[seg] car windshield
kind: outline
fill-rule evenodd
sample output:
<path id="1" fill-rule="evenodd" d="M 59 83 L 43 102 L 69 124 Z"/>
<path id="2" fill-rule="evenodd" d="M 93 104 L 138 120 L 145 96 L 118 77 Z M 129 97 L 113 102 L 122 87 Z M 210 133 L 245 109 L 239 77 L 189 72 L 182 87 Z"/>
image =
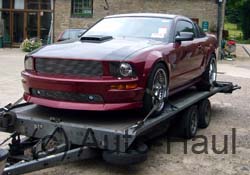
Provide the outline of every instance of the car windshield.
<path id="1" fill-rule="evenodd" d="M 100 21 L 84 34 L 84 36 L 93 35 L 102 35 L 116 37 L 122 37 L 143 38 L 159 40 L 163 40 L 168 36 L 170 28 L 172 21 L 172 19 L 165 18 L 145 17 L 115 17 L 113 18 L 106 18 Z"/>

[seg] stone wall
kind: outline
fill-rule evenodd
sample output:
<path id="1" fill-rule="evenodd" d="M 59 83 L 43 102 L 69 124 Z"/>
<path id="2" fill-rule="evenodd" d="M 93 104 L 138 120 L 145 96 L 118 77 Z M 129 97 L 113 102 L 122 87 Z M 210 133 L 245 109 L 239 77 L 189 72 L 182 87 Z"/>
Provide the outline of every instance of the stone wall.
<path id="1" fill-rule="evenodd" d="M 109 10 L 105 10 L 106 5 L 105 0 L 94 0 L 93 11 L 93 18 L 71 18 L 71 0 L 55 0 L 55 37 L 57 37 L 61 32 L 67 28 L 86 28 L 94 23 L 99 19 L 105 16 L 114 14 L 127 13 L 150 12 L 166 13 L 183 15 L 192 18 L 199 18 L 199 22 L 205 21 L 209 21 L 210 26 L 210 30 L 214 32 L 217 28 L 217 24 L 218 8 L 217 0 L 107 0 L 109 6 Z"/>

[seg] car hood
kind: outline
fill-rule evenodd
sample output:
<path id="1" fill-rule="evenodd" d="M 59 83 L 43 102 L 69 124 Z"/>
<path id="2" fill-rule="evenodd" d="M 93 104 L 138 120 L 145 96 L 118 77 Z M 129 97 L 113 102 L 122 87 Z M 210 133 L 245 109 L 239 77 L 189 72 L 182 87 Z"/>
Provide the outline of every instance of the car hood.
<path id="1" fill-rule="evenodd" d="M 100 42 L 96 43 L 92 42 L 72 41 L 64 42 L 46 46 L 30 54 L 35 57 L 40 57 L 61 58 L 84 59 L 99 60 L 117 60 L 121 61 L 125 59 L 131 55 L 143 49 L 160 43 L 157 41 L 137 39 L 113 39 L 104 42 Z"/>

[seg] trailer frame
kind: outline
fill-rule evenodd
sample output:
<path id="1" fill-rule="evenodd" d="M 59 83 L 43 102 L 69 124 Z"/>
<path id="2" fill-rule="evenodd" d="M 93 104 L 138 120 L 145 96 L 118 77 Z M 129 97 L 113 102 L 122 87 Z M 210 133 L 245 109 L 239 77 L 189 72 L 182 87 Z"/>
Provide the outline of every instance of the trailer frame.
<path id="1" fill-rule="evenodd" d="M 230 82 L 216 82 L 214 87 L 209 91 L 198 91 L 195 89 L 190 89 L 169 99 L 163 113 L 159 116 L 155 117 L 146 116 L 137 116 L 137 112 L 131 112 L 122 117 L 116 115 L 122 114 L 117 112 L 97 113 L 54 109 L 42 107 L 28 103 L 20 103 L 22 99 L 13 104 L 9 104 L 0 109 L 0 130 L 5 132 L 12 133 L 10 137 L 4 141 L 11 139 L 8 161 L 2 174 L 21 174 L 53 166 L 57 164 L 92 158 L 100 155 L 100 152 L 116 152 L 121 164 L 133 163 L 142 161 L 146 159 L 147 147 L 137 149 L 137 155 L 132 151 L 145 140 L 143 138 L 160 125 L 163 125 L 186 109 L 218 93 L 222 93 L 229 94 L 241 87 Z M 57 139 L 58 144 L 51 148 L 45 148 L 53 139 Z M 31 149 L 31 156 L 24 155 L 26 149 Z M 27 138 L 24 140 L 20 139 L 20 135 L 24 135 Z M 136 160 L 134 156 L 139 156 L 140 158 Z M 127 156 L 131 153 L 132 157 Z M 106 115 L 110 115 L 108 118 Z M 23 155 L 18 154 L 23 153 Z"/>

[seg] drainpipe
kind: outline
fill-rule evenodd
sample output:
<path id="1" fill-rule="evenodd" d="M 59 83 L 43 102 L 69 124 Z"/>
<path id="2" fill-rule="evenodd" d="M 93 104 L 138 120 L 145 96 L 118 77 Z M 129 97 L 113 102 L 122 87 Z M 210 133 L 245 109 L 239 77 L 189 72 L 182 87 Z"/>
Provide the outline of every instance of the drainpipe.
<path id="1" fill-rule="evenodd" d="M 221 42 L 223 38 L 222 38 L 224 26 L 225 12 L 226 0 L 218 0 L 218 25 L 217 30 L 218 46 L 219 46 L 218 51 L 218 58 L 220 61 L 221 57 L 221 48 L 222 44 Z"/>

